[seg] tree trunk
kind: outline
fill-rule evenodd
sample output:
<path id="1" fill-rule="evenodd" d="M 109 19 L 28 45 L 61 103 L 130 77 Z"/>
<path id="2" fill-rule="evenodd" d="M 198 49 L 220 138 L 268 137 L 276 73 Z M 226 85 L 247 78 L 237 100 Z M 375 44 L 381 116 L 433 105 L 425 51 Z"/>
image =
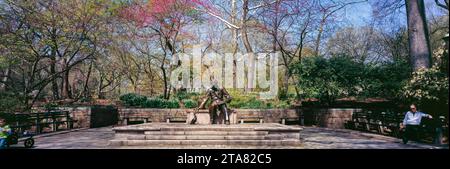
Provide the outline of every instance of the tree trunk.
<path id="1" fill-rule="evenodd" d="M 247 20 L 249 9 L 249 1 L 247 0 L 243 0 L 243 6 L 242 23 L 242 36 L 244 45 L 248 53 L 253 53 L 253 50 L 249 41 L 247 27 Z"/>
<path id="2" fill-rule="evenodd" d="M 408 25 L 409 43 L 410 53 L 410 60 L 414 71 L 421 69 L 426 69 L 430 68 L 432 64 L 431 59 L 431 51 L 429 39 L 429 34 L 426 19 L 425 9 L 423 0 L 406 0 L 407 15 Z"/>
<path id="3" fill-rule="evenodd" d="M 327 17 L 325 16 L 327 16 L 325 13 L 320 23 L 318 33 L 317 38 L 315 42 L 315 45 L 314 56 L 319 56 L 320 54 L 320 46 L 323 32 Z"/>
<path id="4" fill-rule="evenodd" d="M 65 71 L 67 72 L 64 72 L 63 79 L 63 90 L 62 94 L 64 99 L 69 99 L 73 98 L 71 96 L 70 90 L 69 75 L 69 71 Z"/>
<path id="5" fill-rule="evenodd" d="M 104 99 L 105 97 L 103 93 L 103 87 L 104 89 L 103 84 L 103 77 L 100 73 L 99 85 L 98 86 L 98 91 L 97 95 L 98 99 Z"/>
<path id="6" fill-rule="evenodd" d="M 58 100 L 60 99 L 59 94 L 59 90 L 57 80 L 59 78 L 53 78 L 51 84 L 52 82 L 52 90 L 53 98 L 54 100 Z M 53 51 L 52 57 L 49 59 L 51 59 L 50 72 L 52 75 L 56 74 L 56 51 Z"/>
<path id="7" fill-rule="evenodd" d="M 70 73 L 69 73 L 70 71 L 66 69 L 69 69 L 67 64 L 66 63 L 66 59 L 64 59 L 64 64 L 66 64 L 63 70 L 65 70 L 65 72 L 63 74 L 62 90 L 61 95 L 62 95 L 62 99 L 71 99 L 72 97 L 71 98 L 70 88 L 69 77 Z"/>
<path id="8" fill-rule="evenodd" d="M 8 68 L 5 70 L 4 77 L 2 78 L 2 82 L 0 84 L 0 90 L 6 90 L 6 85 L 5 85 L 8 79 L 9 74 L 10 72 L 10 68 Z"/>
<path id="9" fill-rule="evenodd" d="M 247 24 L 247 20 L 249 9 L 249 0 L 243 0 L 243 6 L 242 23 L 241 30 L 243 43 L 246 49 L 248 54 L 253 54 L 253 50 L 248 37 Z M 247 77 L 247 84 L 248 84 L 245 89 L 247 91 L 252 91 L 252 89 L 255 85 L 254 83 L 255 75 L 252 75 Z M 253 72 L 250 74 L 254 74 L 255 72 L 255 62 L 253 61 L 251 61 L 248 68 L 249 68 L 248 72 Z M 257 57 L 253 57 L 251 58 L 255 58 Z"/>
<path id="10" fill-rule="evenodd" d="M 155 80 L 154 72 L 153 71 L 151 65 L 151 61 L 149 61 L 148 65 L 148 69 L 144 69 L 145 73 L 146 73 L 148 78 L 151 81 L 149 82 L 154 82 Z M 153 83 L 148 84 L 151 86 L 149 86 L 150 88 L 150 96 L 152 96 L 153 97 L 155 93 L 154 88 L 155 88 L 155 84 Z"/>
<path id="11" fill-rule="evenodd" d="M 290 76 L 289 69 L 290 68 L 286 67 L 285 74 L 283 78 L 284 78 L 283 81 L 283 92 L 282 90 L 283 96 L 281 97 L 285 97 L 282 99 L 286 99 L 288 95 L 289 89 L 289 82 Z"/>
<path id="12" fill-rule="evenodd" d="M 89 81 L 91 74 L 94 62 L 95 61 L 91 61 L 85 81 L 81 95 L 83 95 L 83 97 L 88 98 L 90 98 L 91 94 L 90 96 L 89 87 Z"/>
<path id="13" fill-rule="evenodd" d="M 168 80 L 167 73 L 164 67 L 164 65 L 163 65 L 159 68 L 161 68 L 163 76 L 164 88 L 164 99 L 169 99 L 170 95 L 169 94 L 169 85 Z"/>
<path id="14" fill-rule="evenodd" d="M 235 28 L 231 28 L 232 34 L 232 41 L 233 59 L 233 88 L 235 88 L 237 87 L 236 70 L 237 70 L 236 65 L 237 67 L 236 60 L 236 56 L 238 49 L 238 29 Z M 237 0 L 232 0 L 231 5 L 231 22 L 233 25 L 237 25 Z"/>

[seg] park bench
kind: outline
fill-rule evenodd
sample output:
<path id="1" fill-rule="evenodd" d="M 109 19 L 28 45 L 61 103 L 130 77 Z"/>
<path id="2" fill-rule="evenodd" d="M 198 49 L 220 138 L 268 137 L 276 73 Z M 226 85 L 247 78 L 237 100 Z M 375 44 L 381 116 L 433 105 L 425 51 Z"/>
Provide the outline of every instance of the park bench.
<path id="1" fill-rule="evenodd" d="M 187 123 L 187 115 L 176 115 L 174 116 L 173 116 L 166 118 L 168 124 L 169 123 Z"/>
<path id="2" fill-rule="evenodd" d="M 143 116 L 126 116 L 128 117 L 124 117 L 123 120 L 122 124 L 125 125 L 144 124 L 142 123 L 152 123 L 153 121 L 151 116 L 141 117 Z"/>
<path id="3" fill-rule="evenodd" d="M 19 131 L 19 132 L 30 129 L 34 126 L 35 128 L 35 133 L 37 134 L 42 133 L 43 129 L 46 127 L 50 127 L 52 131 L 58 131 L 60 125 L 65 125 L 67 130 L 68 129 L 72 129 L 73 128 L 73 124 L 77 122 L 77 120 L 72 119 L 69 112 L 67 111 L 53 110 L 52 111 L 33 113 L 16 113 L 15 115 L 15 119 L 16 119 L 13 126 L 12 127 Z"/>
<path id="4" fill-rule="evenodd" d="M 357 112 L 353 113 L 352 119 L 345 123 L 345 127 L 348 129 L 356 130 L 375 133 L 397 137 L 401 137 L 402 133 L 400 130 L 400 125 L 404 118 L 404 113 L 398 113 L 390 111 L 365 111 Z M 448 131 L 448 124 L 444 123 L 446 122 L 445 117 L 441 117 L 438 119 L 429 119 L 423 118 L 421 126 L 419 130 L 418 137 L 422 140 L 429 141 L 435 141 L 435 135 L 438 131 L 444 133 Z M 440 120 L 439 122 L 436 120 Z"/>
<path id="5" fill-rule="evenodd" d="M 354 112 L 353 117 L 352 115 L 352 120 L 349 122 L 348 122 L 352 128 L 352 129 L 357 130 L 367 131 L 368 129 L 368 120 L 367 116 L 368 116 L 367 112 L 361 111 L 359 112 Z"/>
<path id="6" fill-rule="evenodd" d="M 40 113 L 30 114 L 30 120 L 35 121 L 36 126 L 37 125 L 39 129 L 38 133 L 42 132 L 42 128 L 47 126 L 51 126 L 52 131 L 57 131 L 59 126 L 63 124 L 66 124 L 68 129 L 70 129 L 73 127 L 73 123 L 77 121 L 75 120 L 74 120 L 70 117 L 69 112 L 65 111 L 47 111 L 49 112 Z"/>
<path id="7" fill-rule="evenodd" d="M 383 119 L 381 126 L 382 130 L 379 132 L 384 135 L 388 135 L 396 137 L 398 137 L 400 132 L 399 127 L 400 129 L 400 123 L 402 122 L 403 118 L 404 115 L 401 113 L 388 112 L 384 112 L 382 113 Z"/>
<path id="8" fill-rule="evenodd" d="M 399 125 L 402 119 L 399 119 L 399 116 L 393 112 L 385 111 L 379 111 L 375 110 L 374 112 L 373 110 L 369 118 L 369 120 L 370 132 L 383 134 L 384 135 L 390 135 L 394 134 L 399 132 L 398 131 Z"/>
<path id="9" fill-rule="evenodd" d="M 300 124 L 300 118 L 298 117 L 283 117 L 280 119 L 280 123 L 284 125 L 289 124 Z"/>
<path id="10" fill-rule="evenodd" d="M 424 118 L 421 123 L 418 134 L 418 138 L 420 138 L 425 141 L 430 142 L 434 142 L 435 140 L 434 141 L 436 134 L 437 130 L 435 129 L 440 128 L 445 130 L 446 126 L 447 128 L 447 134 L 448 132 L 448 126 L 445 125 L 440 122 L 441 118 L 444 118 L 442 117 L 437 117 L 433 119 L 430 119 Z M 445 120 L 446 119 L 442 120 L 445 121 Z"/>
<path id="11" fill-rule="evenodd" d="M 380 112 L 374 111 L 370 110 L 372 111 L 364 111 L 354 112 L 352 118 L 352 120 L 346 122 L 345 126 L 347 127 L 345 128 L 356 130 L 369 132 L 378 133 L 383 132 L 383 122 L 385 118 L 384 116 L 385 112 Z"/>
<path id="12" fill-rule="evenodd" d="M 239 117 L 239 120 L 241 124 L 248 123 L 262 123 L 260 124 L 264 123 L 264 117 L 259 115 L 252 115 L 250 116 L 243 116 Z"/>
<path id="13" fill-rule="evenodd" d="M 369 111 L 368 110 L 366 118 L 367 116 L 366 130 L 367 132 L 376 133 L 380 132 L 380 128 L 382 125 L 381 119 L 380 116 L 381 113 L 376 111 Z"/>
<path id="14" fill-rule="evenodd" d="M 369 111 L 365 111 L 355 112 L 352 117 L 352 120 L 346 122 L 346 128 L 356 130 L 369 132 L 376 133 L 384 133 L 386 124 L 385 122 L 387 118 L 387 113 L 385 112 L 375 111 L 371 110 Z"/>

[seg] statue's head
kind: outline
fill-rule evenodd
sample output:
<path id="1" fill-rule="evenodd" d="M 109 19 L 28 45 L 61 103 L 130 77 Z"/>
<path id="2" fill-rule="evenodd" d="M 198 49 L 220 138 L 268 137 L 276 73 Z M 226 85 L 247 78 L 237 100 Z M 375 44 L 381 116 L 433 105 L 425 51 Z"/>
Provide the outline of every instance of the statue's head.
<path id="1" fill-rule="evenodd" d="M 219 89 L 218 82 L 217 80 L 213 80 L 211 83 L 211 89 L 215 91 L 217 91 Z"/>

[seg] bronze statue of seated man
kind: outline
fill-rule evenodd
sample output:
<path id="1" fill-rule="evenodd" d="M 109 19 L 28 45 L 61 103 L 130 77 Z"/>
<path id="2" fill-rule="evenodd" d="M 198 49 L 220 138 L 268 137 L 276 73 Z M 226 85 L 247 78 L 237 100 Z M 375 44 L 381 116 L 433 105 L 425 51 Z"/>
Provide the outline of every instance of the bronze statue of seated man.
<path id="1" fill-rule="evenodd" d="M 206 95 L 207 97 L 203 99 L 202 103 L 200 104 L 199 108 L 204 108 L 207 101 L 211 99 L 211 103 L 209 107 L 208 106 L 209 112 L 213 118 L 212 124 L 219 124 L 223 121 L 224 123 L 229 125 L 230 123 L 229 111 L 227 107 L 227 103 L 230 103 L 232 99 L 231 95 L 227 92 L 225 88 L 220 88 L 216 85 L 212 85 L 212 87 L 207 90 Z"/>

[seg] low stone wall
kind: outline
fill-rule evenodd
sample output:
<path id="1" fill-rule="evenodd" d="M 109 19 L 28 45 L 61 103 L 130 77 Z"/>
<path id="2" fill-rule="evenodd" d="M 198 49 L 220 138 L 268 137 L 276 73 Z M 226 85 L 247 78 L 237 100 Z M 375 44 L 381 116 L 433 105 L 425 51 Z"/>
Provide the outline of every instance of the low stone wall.
<path id="1" fill-rule="evenodd" d="M 111 106 L 91 106 L 90 122 L 90 126 L 91 128 L 104 127 L 113 125 L 117 125 L 119 116 L 117 107 Z"/>
<path id="2" fill-rule="evenodd" d="M 331 108 L 302 108 L 300 111 L 303 116 L 305 125 L 315 125 L 321 127 L 331 128 L 338 129 L 344 129 L 345 127 L 345 122 L 352 119 L 352 117 L 353 113 L 357 111 L 361 111 L 361 109 Z"/>
<path id="3" fill-rule="evenodd" d="M 305 125 L 313 125 L 330 128 L 343 129 L 347 120 L 351 120 L 353 112 L 362 110 L 360 109 L 322 108 L 324 109 L 316 108 L 304 108 L 300 109 L 234 109 L 237 113 L 233 118 L 232 123 L 239 123 L 241 118 L 256 117 L 262 117 L 264 123 L 281 123 L 281 119 L 293 119 L 298 118 Z M 118 110 L 118 125 L 125 125 L 123 120 L 127 118 L 131 121 L 135 120 L 140 121 L 146 119 L 150 122 L 165 123 L 169 117 L 187 117 L 191 109 L 153 109 L 123 108 Z M 77 107 L 75 108 L 62 108 L 65 110 L 72 112 L 72 118 L 78 121 L 76 122 L 73 127 L 91 128 L 91 107 Z"/>
<path id="4" fill-rule="evenodd" d="M 77 120 L 76 124 L 75 122 L 74 124 L 74 128 L 90 128 L 91 126 L 91 108 L 89 107 L 60 107 L 59 109 L 71 112 L 71 117 L 73 120 Z"/>
<path id="5" fill-rule="evenodd" d="M 282 118 L 298 118 L 300 117 L 300 113 L 301 112 L 296 109 L 236 109 L 237 115 L 238 122 L 241 117 L 257 116 L 262 116 L 265 123 L 280 123 Z"/>
<path id="6" fill-rule="evenodd" d="M 77 121 L 78 122 L 74 123 L 74 128 L 91 128 L 100 127 L 117 124 L 117 109 L 114 108 L 114 109 L 108 106 L 97 106 L 95 107 L 60 107 L 59 109 L 66 111 L 69 111 L 72 119 Z"/>
<path id="7" fill-rule="evenodd" d="M 264 123 L 281 123 L 283 119 L 299 119 L 299 124 L 310 125 L 314 125 L 322 127 L 341 129 L 345 128 L 345 123 L 347 120 L 351 120 L 353 112 L 361 110 L 359 109 L 326 108 L 321 109 L 319 108 L 303 108 L 299 109 L 235 109 L 236 115 L 232 117 L 231 123 L 235 124 L 240 122 L 240 119 L 243 119 L 251 117 L 261 117 Z M 153 122 L 162 123 L 166 122 L 169 117 L 187 117 L 189 112 L 193 111 L 189 109 L 149 109 L 127 108 L 123 108 L 119 110 L 119 125 L 126 125 L 124 119 L 139 121 L 143 122 L 145 118 L 149 122 Z"/>
<path id="8" fill-rule="evenodd" d="M 124 125 L 124 119 L 127 119 L 131 121 L 136 120 L 141 121 L 145 119 L 152 122 L 166 122 L 168 118 L 173 117 L 187 117 L 189 112 L 193 111 L 189 109 L 142 109 L 132 108 L 128 109 L 124 108 L 119 110 L 119 125 Z M 231 123 L 239 123 L 241 118 L 250 117 L 262 117 L 265 123 L 280 123 L 282 118 L 298 118 L 299 116 L 298 111 L 294 109 L 234 109 L 233 111 L 237 112 L 236 116 L 232 117 Z"/>
<path id="9" fill-rule="evenodd" d="M 145 120 L 145 119 L 149 120 L 148 122 L 160 123 L 165 122 L 166 122 L 167 118 L 172 117 L 187 117 L 187 109 L 160 109 L 128 108 L 122 108 L 118 110 L 119 114 L 118 123 L 120 125 L 126 125 L 124 120 L 127 119 L 131 120 L 129 121 L 140 120 Z"/>

